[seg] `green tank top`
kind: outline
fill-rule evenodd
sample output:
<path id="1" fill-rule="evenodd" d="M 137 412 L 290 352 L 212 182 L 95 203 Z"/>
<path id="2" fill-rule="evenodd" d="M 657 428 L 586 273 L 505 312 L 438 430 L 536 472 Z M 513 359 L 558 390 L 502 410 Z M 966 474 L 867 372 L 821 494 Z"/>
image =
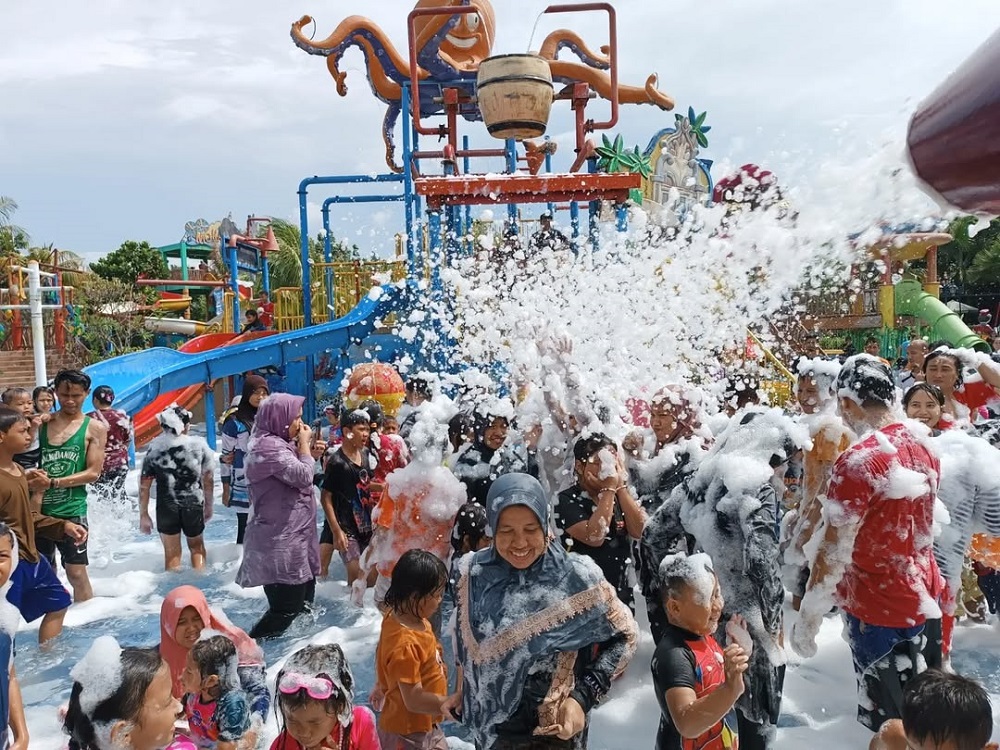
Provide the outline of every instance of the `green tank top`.
<path id="1" fill-rule="evenodd" d="M 41 467 L 51 479 L 67 477 L 86 470 L 86 438 L 90 417 L 85 417 L 81 426 L 65 443 L 54 447 L 48 442 L 47 433 L 48 424 L 43 424 L 40 431 Z M 87 492 L 86 485 L 68 488 L 57 488 L 46 490 L 42 502 L 42 515 L 66 519 L 87 516 Z"/>

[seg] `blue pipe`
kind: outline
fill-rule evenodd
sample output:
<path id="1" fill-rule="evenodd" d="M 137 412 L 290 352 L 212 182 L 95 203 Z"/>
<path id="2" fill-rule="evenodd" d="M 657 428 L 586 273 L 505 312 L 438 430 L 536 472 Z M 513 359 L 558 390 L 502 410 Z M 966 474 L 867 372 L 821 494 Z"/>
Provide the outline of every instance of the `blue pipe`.
<path id="1" fill-rule="evenodd" d="M 627 204 L 623 203 L 616 207 L 616 228 L 618 232 L 627 232 L 628 228 L 628 211 Z"/>
<path id="2" fill-rule="evenodd" d="M 326 184 L 348 184 L 369 183 L 404 182 L 404 175 L 389 173 L 391 174 L 361 175 L 315 176 L 302 179 L 297 192 L 299 200 L 300 238 L 300 259 L 302 267 L 303 281 L 303 306 L 304 324 L 307 328 L 313 324 L 311 291 L 311 270 L 309 264 L 309 236 L 307 202 L 309 185 Z"/>
<path id="3" fill-rule="evenodd" d="M 600 205 L 599 201 L 589 201 L 589 240 L 591 244 L 591 250 L 596 251 L 599 247 L 600 243 L 599 228 L 598 224 Z M 597 173 L 597 162 L 596 158 L 592 157 L 587 160 L 589 173 Z"/>
<path id="4" fill-rule="evenodd" d="M 408 277 L 415 278 L 417 273 L 416 252 L 417 244 L 415 238 L 415 200 L 411 168 L 412 150 L 412 134 L 410 115 L 410 90 L 408 82 L 402 85 L 401 105 L 403 116 L 402 128 L 403 146 L 404 218 L 405 222 L 407 269 Z"/>
<path id="5" fill-rule="evenodd" d="M 230 280 L 231 284 L 231 290 L 234 296 L 232 304 L 233 312 L 233 323 L 234 333 L 239 333 L 241 320 L 240 317 L 240 291 L 238 281 L 237 252 L 237 248 L 234 246 L 229 249 L 229 259 L 231 270 Z M 224 236 L 219 238 L 224 248 L 228 242 L 228 237 Z"/>
<path id="6" fill-rule="evenodd" d="M 580 213 L 578 201 L 570 201 L 570 216 L 572 247 L 575 254 L 579 254 L 580 224 Z"/>
<path id="7" fill-rule="evenodd" d="M 546 173 L 552 173 L 552 153 L 547 151 L 544 157 L 544 167 Z M 555 214 L 555 204 L 551 202 L 547 202 L 547 211 L 554 216 Z M 547 142 L 551 139 L 547 135 L 544 140 Z"/>
<path id="8" fill-rule="evenodd" d="M 329 204 L 328 200 L 323 202 L 322 211 L 322 218 L 324 234 L 324 259 L 327 264 L 332 263 L 332 241 L 331 234 Z M 330 266 L 326 266 L 324 274 L 324 282 L 328 307 L 327 316 L 328 321 L 334 319 L 335 315 L 335 293 L 333 269 Z"/>
<path id="9" fill-rule="evenodd" d="M 217 449 L 217 443 L 216 416 L 214 390 L 210 386 L 205 389 L 203 402 L 205 413 L 206 435 L 206 440 L 210 448 L 214 451 Z"/>
<path id="10" fill-rule="evenodd" d="M 269 262 L 266 253 L 261 252 L 261 261 L 262 287 L 264 292 L 270 295 L 270 279 Z"/>
<path id="11" fill-rule="evenodd" d="M 516 142 L 513 138 L 505 140 L 506 156 L 506 169 L 508 174 L 514 174 L 517 170 L 517 161 Z M 517 228 L 518 208 L 517 204 L 507 204 L 507 210 L 510 227 Z"/>
<path id="12" fill-rule="evenodd" d="M 466 254 L 470 254 L 474 252 L 474 245 L 472 235 L 471 205 L 466 204 L 464 207 L 462 232 L 464 249 Z M 471 167 L 471 160 L 468 155 L 463 158 L 463 174 L 469 174 Z M 470 151 L 470 138 L 466 134 L 463 138 L 463 151 Z"/>

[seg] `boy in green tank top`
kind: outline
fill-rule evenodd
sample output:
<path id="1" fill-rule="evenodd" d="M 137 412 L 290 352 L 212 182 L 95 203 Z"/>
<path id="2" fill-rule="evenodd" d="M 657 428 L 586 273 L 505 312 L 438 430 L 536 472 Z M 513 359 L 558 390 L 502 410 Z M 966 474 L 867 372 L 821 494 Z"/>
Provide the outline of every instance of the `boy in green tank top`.
<path id="1" fill-rule="evenodd" d="M 103 466 L 107 428 L 102 424 L 85 416 L 81 409 L 89 393 L 91 384 L 90 377 L 78 370 L 64 370 L 57 373 L 54 384 L 60 408 L 40 430 L 41 468 L 28 481 L 33 492 L 44 492 L 41 502 L 41 513 L 87 527 L 87 485 L 99 479 Z M 58 549 L 69 581 L 74 591 L 74 601 L 81 602 L 93 597 L 88 571 L 87 541 L 79 542 L 67 536 L 61 542 L 38 538 L 37 548 L 55 567 L 55 554 Z"/>

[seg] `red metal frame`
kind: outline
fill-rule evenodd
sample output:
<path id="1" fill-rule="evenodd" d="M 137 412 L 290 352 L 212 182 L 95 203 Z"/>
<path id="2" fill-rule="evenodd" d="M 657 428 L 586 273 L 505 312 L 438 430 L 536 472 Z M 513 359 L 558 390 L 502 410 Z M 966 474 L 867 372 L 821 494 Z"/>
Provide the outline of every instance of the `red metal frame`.
<path id="1" fill-rule="evenodd" d="M 425 196 L 429 208 L 439 208 L 448 205 L 530 203 L 542 203 L 579 200 L 583 194 L 586 200 L 607 200 L 617 203 L 627 201 L 630 190 L 641 186 L 641 176 L 637 174 L 621 173 L 556 174 L 539 175 L 474 175 L 423 177 L 413 181 L 416 193 Z"/>

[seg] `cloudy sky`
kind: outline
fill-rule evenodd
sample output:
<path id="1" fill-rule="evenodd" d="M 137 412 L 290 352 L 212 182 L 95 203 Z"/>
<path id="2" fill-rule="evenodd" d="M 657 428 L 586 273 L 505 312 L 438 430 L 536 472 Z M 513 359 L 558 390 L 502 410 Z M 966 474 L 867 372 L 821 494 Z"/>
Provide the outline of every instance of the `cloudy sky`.
<path id="1" fill-rule="evenodd" d="M 347 53 L 349 96 L 340 98 L 322 60 L 295 49 L 288 35 L 290 23 L 305 13 L 317 18 L 316 38 L 325 37 L 344 16 L 363 13 L 377 21 L 405 55 L 405 17 L 412 4 L 401 0 L 173 0 L 164 4 L 141 0 L 36 0 L 29 2 L 0 3 L 0 192 L 21 204 L 15 218 L 36 244 L 51 243 L 95 258 L 129 238 L 165 244 L 179 240 L 185 221 L 202 217 L 212 221 L 231 214 L 239 224 L 249 212 L 295 218 L 297 182 L 308 174 L 384 172 L 379 127 L 384 106 L 373 98 L 364 79 L 360 53 Z M 1000 25 L 1000 4 L 994 0 L 703 0 L 618 0 L 622 82 L 641 84 L 652 71 L 683 112 L 689 105 L 709 112 L 710 146 L 703 154 L 721 164 L 762 163 L 793 185 L 826 163 L 859 156 L 901 130 L 914 106 Z M 343 211 L 333 231 L 387 255 L 402 215 L 397 203 L 382 211 Z M 537 14 L 546 6 L 538 0 L 496 0 L 497 52 L 526 50 Z M 645 144 L 653 131 L 673 123 L 673 115 L 645 106 L 626 108 L 619 129 L 627 143 Z M 558 24 L 575 28 L 596 48 L 606 39 L 601 17 L 582 15 L 541 21 L 535 43 Z M 569 129 L 568 107 L 558 105 L 549 132 L 558 136 Z M 481 124 L 466 129 L 480 145 L 489 141 Z M 568 142 L 560 158 L 572 157 Z"/>

